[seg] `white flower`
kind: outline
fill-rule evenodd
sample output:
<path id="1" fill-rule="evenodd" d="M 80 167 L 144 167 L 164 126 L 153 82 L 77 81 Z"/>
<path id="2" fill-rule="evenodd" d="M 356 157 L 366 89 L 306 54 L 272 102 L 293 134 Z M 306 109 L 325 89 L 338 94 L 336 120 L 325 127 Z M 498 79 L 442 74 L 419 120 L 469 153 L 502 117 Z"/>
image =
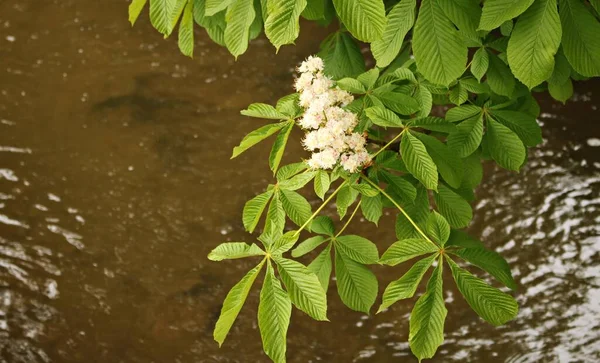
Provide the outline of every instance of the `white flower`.
<path id="1" fill-rule="evenodd" d="M 298 69 L 299 72 L 303 73 L 307 72 L 316 73 L 323 70 L 324 69 L 324 65 L 322 59 L 318 57 L 310 56 L 309 56 L 306 61 L 302 62 Z"/>
<path id="2" fill-rule="evenodd" d="M 326 149 L 319 152 L 313 153 L 311 159 L 308 160 L 308 165 L 313 169 L 330 169 L 334 167 L 338 160 L 339 155 L 340 154 L 331 149 Z"/>
<path id="3" fill-rule="evenodd" d="M 310 130 L 319 128 L 325 120 L 323 113 L 315 112 L 307 110 L 299 121 L 298 123 L 302 128 Z"/>
<path id="4" fill-rule="evenodd" d="M 295 84 L 295 89 L 300 92 L 305 90 L 311 87 L 314 77 L 315 76 L 311 73 L 302 73 L 301 76 L 296 79 Z"/>
<path id="5" fill-rule="evenodd" d="M 365 147 L 366 140 L 365 139 L 364 135 L 357 133 L 353 133 L 349 135 L 346 135 L 345 141 L 349 148 L 355 151 L 362 151 Z"/>

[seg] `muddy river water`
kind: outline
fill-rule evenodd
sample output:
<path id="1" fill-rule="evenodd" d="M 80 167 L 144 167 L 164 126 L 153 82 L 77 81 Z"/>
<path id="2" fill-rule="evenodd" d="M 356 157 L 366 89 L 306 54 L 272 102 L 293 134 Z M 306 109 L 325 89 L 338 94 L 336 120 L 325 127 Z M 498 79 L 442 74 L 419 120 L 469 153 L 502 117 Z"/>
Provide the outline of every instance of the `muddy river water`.
<path id="1" fill-rule="evenodd" d="M 151 29 L 145 16 L 133 30 L 127 22 L 127 0 L 1 0 L 0 5 L 0 362 L 15 363 L 53 362 L 268 362 L 262 351 L 255 316 L 259 290 L 254 290 L 222 349 L 212 339 L 212 330 L 225 294 L 254 261 L 210 262 L 205 256 L 220 241 L 248 240 L 241 223 L 242 205 L 272 181 L 266 162 L 268 146 L 258 147 L 230 162 L 230 151 L 242 135 L 263 123 L 240 116 L 238 111 L 254 101 L 271 102 L 290 91 L 293 67 L 304 57 L 315 52 L 326 32 L 304 26 L 297 47 L 286 47 L 276 56 L 269 43 L 259 38 L 237 62 L 198 30 L 195 59 L 180 56 L 174 39 L 165 40 Z M 520 288 L 516 296 L 522 308 L 516 320 L 497 329 L 480 321 L 448 282 L 446 340 L 434 362 L 600 362 L 600 82 L 577 83 L 575 99 L 564 106 L 541 96 L 544 144 L 530 152 L 530 161 L 519 175 L 487 168 L 485 181 L 479 189 L 471 232 L 508 258 Z M 371 316 L 345 310 L 332 287 L 329 306 L 330 323 L 317 323 L 295 311 L 288 339 L 289 362 L 416 362 L 408 350 L 408 315 L 413 302 L 394 305 L 387 313 Z M 352 231 L 369 236 L 383 248 L 394 241 L 392 215 L 385 217 L 378 230 L 365 222 L 354 223 Z M 377 270 L 383 286 L 400 275 L 405 267 Z M 293 135 L 288 160 L 300 151 L 298 135 Z"/>

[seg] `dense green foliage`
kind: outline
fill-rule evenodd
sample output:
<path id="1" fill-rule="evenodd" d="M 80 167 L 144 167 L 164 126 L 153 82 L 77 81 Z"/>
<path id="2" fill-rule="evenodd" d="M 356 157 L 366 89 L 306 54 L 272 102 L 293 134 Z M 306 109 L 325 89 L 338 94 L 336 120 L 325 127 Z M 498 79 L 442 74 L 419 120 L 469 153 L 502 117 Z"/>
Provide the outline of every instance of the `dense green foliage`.
<path id="1" fill-rule="evenodd" d="M 426 285 L 410 316 L 410 348 L 419 359 L 431 358 L 443 341 L 446 313 L 443 283 L 444 266 L 470 307 L 484 320 L 494 325 L 504 324 L 517 316 L 518 307 L 514 298 L 464 269 L 456 261 L 482 269 L 511 291 L 517 288 L 506 260 L 460 229 L 467 227 L 473 216 L 471 205 L 483 174 L 482 160 L 492 160 L 505 169 L 519 171 L 527 160 L 527 149 L 543 142 L 537 119 L 540 110 L 531 92 L 548 90 L 554 98 L 564 103 L 573 95 L 572 81 L 600 75 L 600 1 L 566 0 L 214 0 L 149 0 L 151 24 L 161 33 L 169 37 L 179 21 L 179 47 L 184 54 L 192 56 L 194 47 L 194 22 L 206 30 L 210 38 L 237 57 L 246 52 L 249 42 L 263 32 L 276 49 L 294 42 L 300 31 L 300 17 L 325 25 L 337 19 L 341 27 L 322 42 L 319 56 L 325 61 L 325 73 L 336 81 L 337 87 L 354 94 L 355 100 L 345 108 L 360 117 L 356 131 L 368 133 L 373 161 L 357 173 L 348 173 L 338 166 L 333 171 L 308 169 L 305 161 L 279 167 L 288 138 L 302 112 L 297 93 L 280 98 L 276 106 L 254 103 L 241 114 L 273 121 L 248 134 L 233 151 L 233 158 L 270 136 L 277 134 L 268 161 L 277 181 L 245 204 L 242 223 L 250 234 L 260 229 L 259 243 L 230 242 L 219 245 L 208 257 L 214 261 L 258 256 L 261 261 L 240 280 L 227 295 L 213 337 L 222 345 L 259 273 L 265 271 L 257 320 L 266 354 L 275 362 L 285 362 L 286 338 L 293 305 L 316 320 L 327 320 L 327 293 L 331 276 L 335 272 L 337 293 L 348 308 L 369 314 L 378 297 L 378 280 L 367 266 L 374 264 L 391 266 L 412 261 L 412 267 L 385 288 L 378 314 L 400 300 L 413 298 L 420 285 Z M 397 210 L 396 239 L 380 257 L 377 245 L 363 237 L 343 233 L 358 211 L 376 225 L 385 209 Z M 315 194 L 325 201 L 314 212 L 306 198 L 297 192 L 312 182 Z M 334 198 L 343 227 L 337 230 L 332 219 L 318 214 Z M 358 41 L 368 43 L 377 66 L 367 72 Z M 130 21 L 134 23 L 148 0 L 135 0 L 130 5 Z M 295 260 L 312 252 L 313 260 L 306 266 Z M 296 245 L 302 231 L 310 231 L 313 235 Z M 299 228 L 285 232 L 288 220 Z M 438 104 L 452 106 L 443 115 Z M 427 283 L 420 284 L 431 269 Z"/>

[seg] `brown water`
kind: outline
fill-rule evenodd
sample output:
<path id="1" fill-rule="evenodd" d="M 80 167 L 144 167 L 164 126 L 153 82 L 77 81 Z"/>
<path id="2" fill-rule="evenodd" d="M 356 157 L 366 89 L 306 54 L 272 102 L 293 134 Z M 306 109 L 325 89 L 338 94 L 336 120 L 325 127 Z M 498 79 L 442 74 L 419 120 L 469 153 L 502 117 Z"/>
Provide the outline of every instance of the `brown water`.
<path id="1" fill-rule="evenodd" d="M 243 134 L 263 123 L 239 116 L 239 110 L 255 101 L 272 102 L 290 91 L 292 66 L 316 49 L 325 32 L 304 27 L 297 47 L 285 47 L 277 57 L 268 42 L 258 39 L 237 63 L 223 50 L 210 42 L 198 31 L 195 60 L 181 57 L 173 39 L 165 41 L 143 20 L 132 30 L 126 20 L 126 0 L 22 0 L 0 2 L 0 362 L 266 362 L 255 320 L 258 290 L 252 293 L 222 350 L 212 339 L 212 329 L 225 294 L 251 265 L 251 261 L 213 263 L 205 257 L 219 241 L 249 240 L 241 225 L 242 204 L 272 181 L 266 162 L 266 144 L 230 162 L 230 151 Z M 522 308 L 517 320 L 499 329 L 482 323 L 449 286 L 446 340 L 434 361 L 521 362 L 595 362 L 600 360 L 600 115 L 600 82 L 577 85 L 576 99 L 564 107 L 541 97 L 545 143 L 530 153 L 530 162 L 520 175 L 490 170 L 478 194 L 477 213 L 470 231 L 507 256 L 521 287 L 517 296 Z M 371 317 L 345 309 L 331 286 L 329 323 L 318 323 L 295 311 L 289 335 L 289 362 L 380 362 L 415 361 L 408 348 L 408 316 L 412 303 L 398 304 L 386 313 Z M 364 222 L 353 225 L 353 231 L 370 236 L 384 248 L 394 241 L 392 216 L 388 216 L 379 230 Z M 382 287 L 400 275 L 405 267 L 378 270 Z M 288 154 L 299 152 L 297 134 Z"/>

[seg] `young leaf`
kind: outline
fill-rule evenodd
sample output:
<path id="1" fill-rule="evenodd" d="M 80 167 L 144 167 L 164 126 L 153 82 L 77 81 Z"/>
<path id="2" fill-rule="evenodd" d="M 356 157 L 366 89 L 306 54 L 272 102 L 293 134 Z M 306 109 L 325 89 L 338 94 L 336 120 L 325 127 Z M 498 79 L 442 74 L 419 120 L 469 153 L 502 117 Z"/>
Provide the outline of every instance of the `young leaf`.
<path id="1" fill-rule="evenodd" d="M 186 56 L 193 57 L 194 43 L 194 36 L 193 27 L 194 23 L 193 16 L 193 1 L 189 0 L 184 10 L 183 15 L 181 19 L 179 30 L 178 39 L 178 45 L 181 52 Z"/>
<path id="2" fill-rule="evenodd" d="M 306 267 L 298 262 L 280 257 L 276 259 L 279 273 L 287 289 L 288 294 L 295 305 L 314 319 L 321 321 L 327 321 L 327 304 L 326 295 L 321 285 L 317 276 Z"/>
<path id="3" fill-rule="evenodd" d="M 322 170 L 318 170 L 315 176 L 314 181 L 314 188 L 315 194 L 323 200 L 326 193 L 329 189 L 331 183 L 329 175 L 326 171 Z"/>
<path id="4" fill-rule="evenodd" d="M 264 263 L 264 259 L 263 261 L 247 273 L 229 292 L 224 301 L 219 318 L 215 326 L 213 334 L 214 340 L 218 342 L 220 347 L 222 345 L 230 329 L 238 315 L 246 299 L 250 289 Z"/>
<path id="5" fill-rule="evenodd" d="M 447 312 L 444 302 L 443 291 L 442 264 L 439 264 L 434 270 L 428 283 L 426 293 L 421 296 L 416 303 L 410 315 L 410 321 L 409 344 L 412 352 L 419 360 L 432 358 L 444 339 L 444 324 Z"/>
<path id="6" fill-rule="evenodd" d="M 258 195 L 247 202 L 246 203 L 243 209 L 243 213 L 242 218 L 244 227 L 248 232 L 252 233 L 256 227 L 265 208 L 273 193 L 272 191 L 268 191 Z"/>
<path id="7" fill-rule="evenodd" d="M 413 27 L 415 16 L 416 0 L 402 0 L 393 7 L 387 15 L 387 23 L 384 30 L 383 35 L 380 39 L 376 40 L 371 43 L 371 51 L 377 63 L 377 67 L 387 67 L 394 59 L 398 55 L 405 37 L 409 30 Z"/>
<path id="8" fill-rule="evenodd" d="M 563 30 L 562 46 L 566 57 L 574 70 L 586 77 L 600 76 L 600 36 L 600 24 L 588 10 L 582 2 L 578 0 L 559 0 L 560 18 Z"/>
<path id="9" fill-rule="evenodd" d="M 484 2 L 483 10 L 479 25 L 479 30 L 483 30 L 490 31 L 498 27 L 506 21 L 516 17 L 524 12 L 535 0 L 489 0 Z"/>
<path id="10" fill-rule="evenodd" d="M 312 213 L 310 203 L 301 195 L 294 191 L 290 190 L 286 190 L 282 189 L 280 196 L 283 208 L 288 216 L 293 222 L 299 226 L 302 226 L 310 217 Z"/>
<path id="11" fill-rule="evenodd" d="M 243 115 L 251 117 L 270 119 L 281 120 L 288 118 L 286 115 L 280 112 L 270 105 L 262 103 L 254 103 L 250 105 L 249 104 L 248 109 L 239 112 Z"/>
<path id="12" fill-rule="evenodd" d="M 417 133 L 416 135 L 421 142 L 425 145 L 428 153 L 431 157 L 443 179 L 451 186 L 455 188 L 459 188 L 462 182 L 464 171 L 463 163 L 457 152 L 447 146 L 436 138 L 422 133 Z"/>
<path id="13" fill-rule="evenodd" d="M 438 256 L 436 253 L 431 256 L 424 258 L 417 262 L 400 278 L 390 283 L 386 288 L 384 292 L 381 305 L 378 310 L 378 313 L 386 309 L 397 301 L 413 297 L 422 278 L 433 262 Z"/>
<path id="14" fill-rule="evenodd" d="M 362 196 L 361 210 L 363 215 L 367 220 L 372 222 L 377 225 L 379 220 L 382 215 L 382 211 L 383 207 L 381 194 L 371 197 Z"/>
<path id="15" fill-rule="evenodd" d="M 362 237 L 355 235 L 338 236 L 334 241 L 336 249 L 352 260 L 364 264 L 374 264 L 378 262 L 379 258 L 379 254 L 377 248 L 374 243 Z"/>
<path id="16" fill-rule="evenodd" d="M 267 264 L 267 270 L 260 296 L 260 301 L 258 309 L 258 323 L 265 353 L 275 362 L 285 362 L 286 348 L 286 340 L 291 314 L 292 305 L 290 299 L 282 288 L 280 282 L 276 277 L 269 261 Z"/>
<path id="17" fill-rule="evenodd" d="M 259 247 L 255 244 L 249 245 L 244 242 L 226 242 L 228 243 L 223 243 L 218 246 L 209 253 L 208 259 L 212 261 L 221 261 L 227 259 L 236 259 L 254 256 L 265 255 L 265 252 Z"/>
<path id="18" fill-rule="evenodd" d="M 378 287 L 378 281 L 374 274 L 365 266 L 356 262 L 339 250 L 336 250 L 335 257 L 335 268 L 338 294 L 346 306 L 353 310 L 363 312 L 368 314 L 377 297 Z"/>
<path id="19" fill-rule="evenodd" d="M 541 129 L 537 122 L 535 117 L 522 112 L 507 110 L 490 110 L 490 114 L 499 122 L 510 129 L 519 136 L 519 137 L 526 146 L 535 146 L 543 142 Z"/>
<path id="20" fill-rule="evenodd" d="M 130 4 L 128 9 L 129 15 L 129 20 L 132 26 L 134 25 L 141 12 L 145 6 L 147 2 L 147 0 L 133 0 Z"/>
<path id="21" fill-rule="evenodd" d="M 261 127 L 251 132 L 243 138 L 238 146 L 234 147 L 231 159 L 236 157 L 251 147 L 275 133 L 288 125 L 285 121 L 281 123 L 269 124 Z"/>
<path id="22" fill-rule="evenodd" d="M 409 132 L 405 132 L 402 138 L 400 147 L 402 158 L 410 172 L 428 189 L 437 190 L 438 182 L 438 175 L 436 166 L 431 158 L 422 142 L 419 140 Z"/>
<path id="23" fill-rule="evenodd" d="M 383 33 L 386 23 L 385 11 L 383 2 L 379 0 L 332 0 L 337 14 L 346 27 L 354 37 L 363 42 L 372 42 L 380 39 Z"/>
<path id="24" fill-rule="evenodd" d="M 328 244 L 320 254 L 309 264 L 308 269 L 316 275 L 325 293 L 328 291 L 329 281 L 330 283 L 332 269 L 331 254 L 331 244 Z"/>
<path id="25" fill-rule="evenodd" d="M 307 239 L 299 244 L 292 252 L 292 256 L 295 258 L 300 257 L 310 252 L 325 242 L 329 240 L 322 236 L 317 235 Z"/>
<path id="26" fill-rule="evenodd" d="M 456 132 L 450 134 L 447 141 L 449 148 L 455 151 L 459 157 L 466 157 L 473 153 L 478 148 L 481 143 L 483 135 L 483 115 L 480 108 L 478 113 L 458 125 Z"/>
<path id="27" fill-rule="evenodd" d="M 501 124 L 490 117 L 487 118 L 487 129 L 486 138 L 489 144 L 487 144 L 491 157 L 501 166 L 506 169 L 511 170 L 518 171 L 523 164 L 526 156 L 526 151 L 524 145 L 516 134 L 507 127 Z"/>
<path id="28" fill-rule="evenodd" d="M 287 121 L 285 125 L 281 131 L 277 136 L 275 140 L 269 156 L 269 165 L 274 174 L 276 173 L 285 149 L 289 136 L 294 125 L 294 121 Z"/>
<path id="29" fill-rule="evenodd" d="M 268 16 L 265 21 L 265 33 L 267 37 L 277 50 L 283 45 L 288 44 L 292 44 L 299 35 L 299 17 L 307 4 L 307 0 L 267 0 Z"/>
<path id="30" fill-rule="evenodd" d="M 518 312 L 518 305 L 513 297 L 495 288 L 488 285 L 482 280 L 477 278 L 467 271 L 461 268 L 455 263 L 447 257 L 447 261 L 450 266 L 453 276 L 459 290 L 467 302 L 478 315 L 491 324 L 497 326 L 502 325 L 515 318 Z"/>
<path id="31" fill-rule="evenodd" d="M 435 202 L 441 215 L 444 216 L 450 225 L 455 228 L 464 228 L 469 224 L 473 217 L 472 209 L 468 202 L 443 184 L 441 184 L 438 191 L 434 195 Z"/>
<path id="32" fill-rule="evenodd" d="M 471 66 L 471 72 L 477 79 L 477 80 L 481 82 L 481 80 L 487 71 L 489 64 L 489 56 L 485 48 L 479 48 L 474 54 Z"/>
<path id="33" fill-rule="evenodd" d="M 390 266 L 394 266 L 401 263 L 422 255 L 438 252 L 438 248 L 432 243 L 426 240 L 417 238 L 412 238 L 398 241 L 391 245 L 381 258 L 379 262 Z"/>
<path id="34" fill-rule="evenodd" d="M 316 233 L 327 235 L 332 237 L 335 231 L 333 222 L 330 217 L 324 216 L 319 216 L 314 218 L 311 224 L 311 230 Z"/>
<path id="35" fill-rule="evenodd" d="M 467 48 L 459 35 L 457 30 L 443 12 L 438 3 L 433 0 L 423 0 L 414 30 L 413 41 L 413 52 L 420 72 L 424 75 L 426 79 L 436 84 L 447 86 L 464 72 L 467 61 Z"/>
<path id="36" fill-rule="evenodd" d="M 365 110 L 367 117 L 375 124 L 379 126 L 388 127 L 403 127 L 402 120 L 393 112 L 384 107 L 379 107 L 370 107 Z"/>
<path id="37" fill-rule="evenodd" d="M 560 45 L 562 32 L 558 13 L 556 0 L 536 0 L 519 18 L 508 44 L 507 54 L 510 67 L 515 77 L 531 89 L 540 84 L 551 76 L 554 66 L 554 57 Z"/>
<path id="38" fill-rule="evenodd" d="M 427 221 L 427 229 L 428 233 L 433 239 L 436 242 L 443 248 L 450 235 L 450 226 L 444 217 L 437 213 L 438 212 L 433 211 L 430 215 Z"/>

